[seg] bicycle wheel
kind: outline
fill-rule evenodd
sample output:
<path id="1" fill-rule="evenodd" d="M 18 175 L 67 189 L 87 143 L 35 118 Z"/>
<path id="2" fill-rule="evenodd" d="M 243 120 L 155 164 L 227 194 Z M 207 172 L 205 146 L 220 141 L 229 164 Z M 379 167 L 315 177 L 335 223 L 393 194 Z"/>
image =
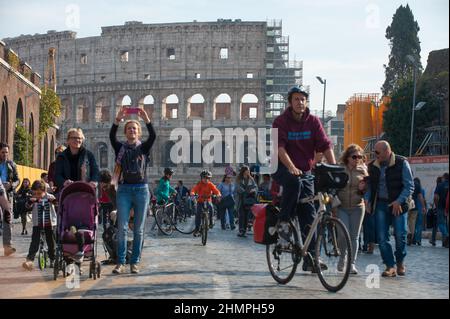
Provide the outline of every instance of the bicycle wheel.
<path id="1" fill-rule="evenodd" d="M 160 208 L 156 210 L 155 217 L 156 223 L 161 232 L 165 235 L 170 236 L 173 232 L 172 222 L 170 216 L 165 209 L 161 208 Z"/>
<path id="2" fill-rule="evenodd" d="M 208 219 L 209 219 L 208 213 L 203 213 L 202 223 L 201 227 L 202 243 L 204 245 L 206 245 L 208 232 L 209 227 L 209 223 Z"/>
<path id="3" fill-rule="evenodd" d="M 350 237 L 344 224 L 338 219 L 331 217 L 326 217 L 321 223 L 318 230 L 318 235 L 315 250 L 315 266 L 317 270 L 317 273 L 322 284 L 326 289 L 332 292 L 336 292 L 344 287 L 348 279 L 350 271 L 352 257 Z M 326 266 L 321 268 L 319 265 L 319 261 L 323 262 Z"/>
<path id="4" fill-rule="evenodd" d="M 295 274 L 298 264 L 301 260 L 301 256 L 297 252 L 299 245 L 299 237 L 296 229 L 291 222 L 290 225 L 293 231 L 289 243 L 283 243 L 283 240 L 279 239 L 276 243 L 266 245 L 266 256 L 269 269 L 274 280 L 281 284 L 287 284 L 292 279 Z"/>
<path id="5" fill-rule="evenodd" d="M 174 227 L 175 225 L 176 230 L 183 234 L 191 234 L 194 232 L 195 228 L 195 216 L 188 216 L 186 208 L 185 210 L 184 208 L 182 212 L 177 206 L 175 209 Z"/>
<path id="6" fill-rule="evenodd" d="M 45 269 L 46 265 L 46 257 L 44 251 L 42 247 L 39 248 L 38 257 L 38 262 L 39 268 L 41 271 Z"/>

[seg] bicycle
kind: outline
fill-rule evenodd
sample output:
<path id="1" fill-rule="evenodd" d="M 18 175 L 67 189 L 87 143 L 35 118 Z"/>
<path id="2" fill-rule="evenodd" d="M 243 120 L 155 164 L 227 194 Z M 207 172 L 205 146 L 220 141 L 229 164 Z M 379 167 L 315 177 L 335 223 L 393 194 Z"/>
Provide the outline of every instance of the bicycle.
<path id="1" fill-rule="evenodd" d="M 183 234 L 193 234 L 195 227 L 195 217 L 191 216 L 185 212 L 180 212 L 180 210 L 171 198 L 167 203 L 161 204 L 156 206 L 154 213 L 156 223 L 161 232 L 165 235 L 170 236 L 173 232 L 174 229 Z"/>
<path id="2" fill-rule="evenodd" d="M 299 264 L 303 258 L 309 258 L 313 268 L 313 272 L 316 272 L 322 285 L 328 290 L 332 292 L 337 292 L 345 286 L 349 276 L 352 258 L 350 237 L 344 224 L 338 219 L 332 216 L 331 210 L 328 206 L 337 192 L 328 186 L 325 189 L 319 188 L 316 195 L 297 200 L 297 207 L 299 203 L 310 203 L 319 202 L 319 209 L 304 243 L 299 233 L 299 223 L 296 215 L 289 223 L 292 230 L 289 242 L 278 239 L 266 245 L 266 256 L 270 272 L 273 278 L 280 284 L 287 284 L 293 277 Z M 310 245 L 313 237 L 317 233 L 314 259 L 308 251 Z M 325 165 L 324 168 L 328 173 L 338 172 L 338 166 Z M 314 176 L 310 175 L 303 177 L 299 177 L 301 183 L 305 180 L 314 180 Z"/>
<path id="3" fill-rule="evenodd" d="M 40 240 L 38 254 L 38 262 L 39 268 L 41 271 L 47 268 L 48 260 L 48 248 L 46 244 L 46 239 L 45 230 L 41 228 L 40 235 Z"/>
<path id="4" fill-rule="evenodd" d="M 201 241 L 203 246 L 205 246 L 207 242 L 208 234 L 209 229 L 213 227 L 213 222 L 211 219 L 210 221 L 208 201 L 205 200 L 202 204 L 201 219 L 199 231 L 201 235 Z M 211 196 L 212 199 L 216 199 L 218 197 L 214 195 Z M 195 199 L 197 199 L 199 195 L 194 195 Z M 197 205 L 199 204 L 198 202 Z"/>

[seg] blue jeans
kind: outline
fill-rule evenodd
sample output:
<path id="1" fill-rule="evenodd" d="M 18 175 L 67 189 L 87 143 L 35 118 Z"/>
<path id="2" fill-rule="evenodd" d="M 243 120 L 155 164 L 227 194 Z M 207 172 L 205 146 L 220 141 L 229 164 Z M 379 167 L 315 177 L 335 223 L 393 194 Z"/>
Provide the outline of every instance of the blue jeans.
<path id="1" fill-rule="evenodd" d="M 432 232 L 432 237 L 431 241 L 434 242 L 436 241 L 436 235 L 438 227 L 441 233 L 442 239 L 443 241 L 447 236 L 448 238 L 448 231 L 446 218 L 445 214 L 445 210 L 443 209 L 438 208 L 437 211 L 437 226 L 433 227 Z"/>
<path id="2" fill-rule="evenodd" d="M 420 210 L 419 209 L 417 216 L 415 227 L 414 241 L 417 242 L 421 242 L 422 238 L 423 223 L 423 219 L 424 215 L 422 211 Z"/>
<path id="3" fill-rule="evenodd" d="M 230 206 L 228 207 L 220 207 L 219 211 L 219 215 L 221 220 L 221 224 L 222 228 L 225 228 L 226 226 L 226 217 L 228 214 L 228 218 L 230 226 L 233 230 L 235 228 L 234 221 L 234 206 Z"/>
<path id="4" fill-rule="evenodd" d="M 195 226 L 197 230 L 200 228 L 201 220 L 201 216 L 203 208 L 204 203 L 197 203 L 197 207 L 195 219 Z M 212 223 L 212 219 L 213 209 L 212 205 L 209 201 L 207 204 L 207 205 L 209 213 L 210 224 Z"/>
<path id="5" fill-rule="evenodd" d="M 389 207 L 387 202 L 378 202 L 375 211 L 375 215 L 377 231 L 377 237 L 383 262 L 387 267 L 392 268 L 396 263 L 401 265 L 407 253 L 406 251 L 407 229 L 407 214 L 405 213 L 398 216 L 392 215 L 391 208 Z M 389 241 L 389 228 L 392 223 L 394 228 L 395 244 L 396 244 L 395 259 L 392 247 Z"/>
<path id="6" fill-rule="evenodd" d="M 304 180 L 301 183 L 298 177 L 291 174 L 285 166 L 280 163 L 276 173 L 272 175 L 277 183 L 283 186 L 282 198 L 280 216 L 280 221 L 288 221 L 297 214 L 300 225 L 303 242 L 305 241 L 315 217 L 316 217 L 316 209 L 313 203 L 309 203 L 297 204 L 298 198 L 302 199 L 310 196 L 314 196 L 314 181 Z M 309 246 L 308 251 L 314 256 L 315 244 L 316 236 L 314 235 Z"/>
<path id="7" fill-rule="evenodd" d="M 375 243 L 377 242 L 376 237 L 376 231 L 375 214 L 373 213 L 371 214 L 365 214 L 363 222 L 363 242 L 364 240 L 363 246 L 363 250 L 366 251 L 368 247 L 369 243 Z"/>
<path id="8" fill-rule="evenodd" d="M 145 223 L 150 195 L 148 187 L 146 184 L 132 186 L 124 185 L 119 185 L 117 196 L 117 201 L 118 237 L 118 264 L 125 264 L 126 260 L 128 225 L 130 214 L 130 210 L 134 208 L 134 217 L 133 244 L 132 255 L 130 260 L 130 264 L 136 264 L 140 261 L 140 257 L 143 244 L 144 227 Z"/>

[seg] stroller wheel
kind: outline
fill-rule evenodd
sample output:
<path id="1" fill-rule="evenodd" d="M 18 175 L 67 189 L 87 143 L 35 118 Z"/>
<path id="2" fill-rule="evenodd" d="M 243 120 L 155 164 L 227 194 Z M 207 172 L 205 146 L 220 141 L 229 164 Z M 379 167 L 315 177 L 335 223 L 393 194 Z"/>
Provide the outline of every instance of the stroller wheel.
<path id="1" fill-rule="evenodd" d="M 96 262 L 96 267 L 97 277 L 100 278 L 101 274 L 101 264 L 98 262 Z"/>

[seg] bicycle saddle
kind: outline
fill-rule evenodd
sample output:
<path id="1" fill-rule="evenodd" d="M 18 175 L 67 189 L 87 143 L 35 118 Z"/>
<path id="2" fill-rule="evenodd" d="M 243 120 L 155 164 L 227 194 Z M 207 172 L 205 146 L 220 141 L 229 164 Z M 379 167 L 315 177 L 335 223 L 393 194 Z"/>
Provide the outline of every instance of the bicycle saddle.
<path id="1" fill-rule="evenodd" d="M 318 163 L 316 166 L 315 170 L 317 171 L 326 172 L 344 172 L 345 170 L 345 168 L 339 165 L 333 165 L 321 163 Z"/>

